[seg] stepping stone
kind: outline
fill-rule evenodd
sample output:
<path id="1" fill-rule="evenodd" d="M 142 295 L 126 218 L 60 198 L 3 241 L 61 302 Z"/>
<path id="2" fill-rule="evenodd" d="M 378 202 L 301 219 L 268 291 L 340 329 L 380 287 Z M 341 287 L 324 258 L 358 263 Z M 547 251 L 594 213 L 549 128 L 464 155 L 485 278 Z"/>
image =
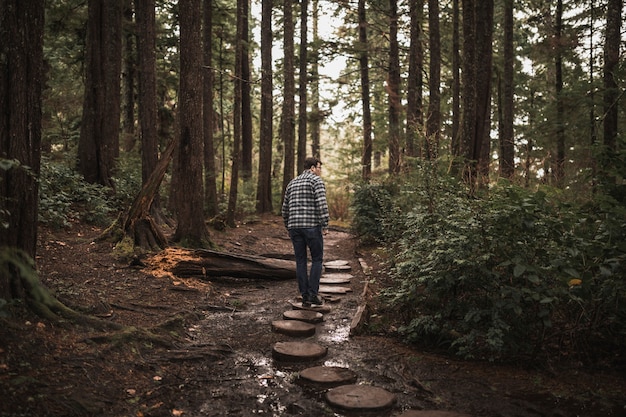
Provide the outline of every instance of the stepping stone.
<path id="1" fill-rule="evenodd" d="M 313 361 L 322 358 L 327 355 L 328 349 L 318 344 L 310 342 L 277 342 L 274 346 L 272 352 L 274 359 L 293 362 L 296 361 Z"/>
<path id="2" fill-rule="evenodd" d="M 342 266 L 349 265 L 349 261 L 345 260 L 332 260 L 334 261 L 329 261 L 324 263 L 323 265 L 327 267 L 328 267 Z"/>
<path id="3" fill-rule="evenodd" d="M 311 336 L 315 334 L 316 328 L 314 324 L 308 323 L 302 321 L 294 320 L 276 320 L 271 323 L 272 330 L 278 333 L 285 334 L 290 336 L 299 337 L 306 337 Z"/>
<path id="4" fill-rule="evenodd" d="M 310 310 L 288 310 L 283 313 L 283 318 L 287 320 L 297 320 L 309 323 L 319 323 L 323 321 L 323 314 L 319 312 Z"/>
<path id="5" fill-rule="evenodd" d="M 349 265 L 331 265 L 329 266 L 325 264 L 323 269 L 327 272 L 346 272 L 351 270 L 351 266 Z"/>
<path id="6" fill-rule="evenodd" d="M 450 411 L 426 410 L 407 410 L 398 417 L 471 417 L 467 414 L 462 414 Z"/>
<path id="7" fill-rule="evenodd" d="M 348 411 L 362 411 L 360 412 L 381 410 L 389 408 L 395 403 L 396 399 L 395 395 L 384 389 L 368 385 L 343 385 L 338 387 L 330 389 L 326 394 L 326 399 L 329 404 Z"/>
<path id="8" fill-rule="evenodd" d="M 349 284 L 351 280 L 351 275 L 349 274 L 328 274 L 330 275 L 322 276 L 320 279 L 320 284 Z M 347 277 L 339 276 L 332 276 L 335 275 L 347 275 Z"/>
<path id="9" fill-rule="evenodd" d="M 324 304 L 320 306 L 314 305 L 308 306 L 303 306 L 301 302 L 292 302 L 291 304 L 293 309 L 300 310 L 306 310 L 318 312 L 324 314 L 329 313 L 331 310 L 330 306 L 328 306 Z"/>
<path id="10" fill-rule="evenodd" d="M 316 384 L 325 387 L 334 387 L 339 385 L 350 384 L 354 383 L 357 378 L 357 374 L 353 371 L 347 368 L 335 366 L 318 366 L 305 369 L 299 373 L 299 378 L 302 382 Z"/>
<path id="11" fill-rule="evenodd" d="M 351 287 L 339 286 L 320 285 L 319 290 L 320 293 L 339 294 L 345 294 L 352 291 Z"/>

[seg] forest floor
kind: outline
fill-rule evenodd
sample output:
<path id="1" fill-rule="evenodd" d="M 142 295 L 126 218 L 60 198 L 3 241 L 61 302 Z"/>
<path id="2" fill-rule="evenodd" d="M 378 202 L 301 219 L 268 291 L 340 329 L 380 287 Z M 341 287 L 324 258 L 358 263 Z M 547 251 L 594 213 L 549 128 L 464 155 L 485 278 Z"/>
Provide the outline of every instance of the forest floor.
<path id="1" fill-rule="evenodd" d="M 548 367 L 525 364 L 498 365 L 489 363 L 463 361 L 438 353 L 416 350 L 403 344 L 391 331 L 348 334 L 359 304 L 376 302 L 377 284 L 385 280 L 376 249 L 360 247 L 348 231 L 333 227 L 325 241 L 325 260 L 348 260 L 352 268 L 352 292 L 326 301 L 331 308 L 314 339 L 329 349 L 328 356 L 314 363 L 280 363 L 272 358 L 273 345 L 290 337 L 271 331 L 271 321 L 279 319 L 298 297 L 295 280 L 228 278 L 176 277 L 169 271 L 177 252 L 168 250 L 145 259 L 138 266 L 114 258 L 111 244 L 93 241 L 103 232 L 100 228 L 76 224 L 66 231 L 41 230 L 37 261 L 41 280 L 61 302 L 78 311 L 127 326 L 127 331 L 99 331 L 83 324 L 45 321 L 15 305 L 5 309 L 11 316 L 0 319 L 0 416 L 340 416 L 352 414 L 331 408 L 324 400 L 324 389 L 303 385 L 297 375 L 304 368 L 320 364 L 349 367 L 358 374 L 358 384 L 371 384 L 395 393 L 397 400 L 392 409 L 374 414 L 378 416 L 398 416 L 405 410 L 450 410 L 477 417 L 521 417 L 626 416 L 626 375 L 606 369 L 590 369 L 572 364 Z M 255 221 L 222 231 L 211 230 L 211 238 L 223 252 L 291 259 L 292 246 L 279 216 L 265 216 Z"/>

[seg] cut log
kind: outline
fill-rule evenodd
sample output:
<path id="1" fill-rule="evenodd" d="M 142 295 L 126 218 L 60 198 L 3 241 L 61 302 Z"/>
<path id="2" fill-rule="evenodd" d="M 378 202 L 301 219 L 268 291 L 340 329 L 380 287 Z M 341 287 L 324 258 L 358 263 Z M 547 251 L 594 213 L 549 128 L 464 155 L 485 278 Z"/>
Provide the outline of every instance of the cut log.
<path id="1" fill-rule="evenodd" d="M 267 258 L 251 255 L 239 255 L 209 250 L 189 250 L 186 256 L 178 261 L 169 271 L 179 277 L 224 277 L 285 280 L 296 279 L 295 262 L 281 259 Z"/>

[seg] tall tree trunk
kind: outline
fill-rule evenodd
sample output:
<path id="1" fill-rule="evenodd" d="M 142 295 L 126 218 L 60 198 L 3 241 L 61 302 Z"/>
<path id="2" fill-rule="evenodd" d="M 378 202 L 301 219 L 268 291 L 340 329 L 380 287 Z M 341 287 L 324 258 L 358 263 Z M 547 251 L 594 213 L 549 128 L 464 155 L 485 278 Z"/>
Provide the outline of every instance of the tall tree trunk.
<path id="1" fill-rule="evenodd" d="M 155 169 L 159 158 L 158 123 L 156 83 L 156 34 L 155 11 L 155 0 L 135 0 L 135 5 L 137 29 L 137 47 L 139 66 L 139 86 L 138 109 L 141 144 L 142 170 L 142 184 L 146 184 L 147 180 Z M 154 214 L 159 212 L 160 204 L 158 190 L 152 201 L 150 212 Z"/>
<path id="2" fill-rule="evenodd" d="M 461 150 L 461 154 L 464 159 L 463 178 L 472 192 L 476 184 L 477 151 L 476 147 L 477 143 L 476 138 L 475 124 L 476 120 L 476 49 L 475 40 L 476 36 L 475 29 L 475 4 L 476 0 L 462 0 L 462 25 L 463 37 L 462 60 L 462 73 L 463 77 L 461 97 L 462 95 L 462 121 L 460 142 Z"/>
<path id="3" fill-rule="evenodd" d="M 231 227 L 235 227 L 237 200 L 238 193 L 239 171 L 241 160 L 242 115 L 242 90 L 243 80 L 242 75 L 243 65 L 244 49 L 242 32 L 245 24 L 243 15 L 245 7 L 244 4 L 248 0 L 237 0 L 237 14 L 235 56 L 233 108 L 233 142 L 231 158 L 232 162 L 228 205 L 226 216 L 226 224 Z"/>
<path id="4" fill-rule="evenodd" d="M 119 153 L 120 106 L 121 43 L 122 39 L 121 27 L 122 21 L 122 0 L 88 0 L 88 17 L 85 76 L 85 90 L 82 121 L 78 149 L 78 169 L 86 181 L 112 187 L 114 186 L 112 178 L 115 161 Z"/>
<path id="5" fill-rule="evenodd" d="M 390 174 L 396 174 L 400 172 L 401 163 L 400 152 L 400 115 L 401 111 L 400 82 L 399 45 L 398 38 L 398 11 L 397 0 L 389 0 L 389 63 L 387 84 L 388 102 L 389 131 L 388 135 L 389 161 L 389 170 Z"/>
<path id="6" fill-rule="evenodd" d="M 358 7 L 359 31 L 359 42 L 361 49 L 359 52 L 359 63 L 361 83 L 361 99 L 363 111 L 363 143 L 362 166 L 362 179 L 368 183 L 372 170 L 372 119 L 370 105 L 369 57 L 369 47 L 367 33 L 366 0 L 358 0 Z"/>
<path id="7" fill-rule="evenodd" d="M 438 155 L 440 133 L 441 115 L 440 105 L 441 99 L 440 85 L 441 59 L 441 50 L 439 26 L 439 15 L 438 0 L 428 0 L 429 24 L 429 48 L 430 52 L 429 71 L 429 100 L 427 124 L 426 138 L 427 142 L 426 151 L 426 155 L 428 159 L 433 160 L 437 159 Z"/>
<path id="8" fill-rule="evenodd" d="M 307 126 L 307 95 L 308 73 L 308 61 L 307 57 L 308 41 L 307 37 L 308 27 L 308 0 L 300 0 L 301 7 L 300 20 L 300 36 L 299 59 L 299 104 L 298 127 L 297 167 L 303 166 L 306 158 Z"/>
<path id="9" fill-rule="evenodd" d="M 476 80 L 477 84 L 476 91 L 476 140 L 479 146 L 476 153 L 479 185 L 484 186 L 489 183 L 491 152 L 491 83 L 493 71 L 492 64 L 493 48 L 492 50 L 493 38 L 494 6 L 494 0 L 482 0 L 477 2 L 475 26 L 476 30 Z"/>
<path id="10" fill-rule="evenodd" d="M 177 227 L 173 240 L 189 246 L 204 247 L 210 245 L 209 234 L 204 222 L 203 201 L 204 196 L 202 179 L 203 153 L 203 127 L 201 122 L 203 110 L 202 93 L 202 58 L 201 23 L 202 15 L 201 0 L 180 0 L 179 4 L 180 24 L 180 76 L 178 122 L 179 142 L 176 167 L 176 203 Z"/>
<path id="11" fill-rule="evenodd" d="M 409 2 L 410 12 L 410 34 L 409 63 L 407 87 L 407 121 L 406 150 L 407 156 L 417 156 L 420 154 L 418 145 L 423 123 L 422 100 L 422 88 L 423 78 L 422 74 L 423 66 L 423 51 L 422 40 L 423 32 L 422 27 L 424 0 L 412 0 Z"/>
<path id="12" fill-rule="evenodd" d="M 272 58 L 273 33 L 272 30 L 272 16 L 273 0 L 262 0 L 261 43 L 261 107 L 259 153 L 259 157 L 258 180 L 256 202 L 256 209 L 258 213 L 264 213 L 273 211 L 271 182 L 272 162 L 273 124 L 273 81 Z"/>
<path id="13" fill-rule="evenodd" d="M 294 178 L 295 126 L 295 101 L 294 97 L 295 93 L 294 56 L 294 35 L 295 31 L 293 17 L 293 0 L 283 0 L 284 10 L 284 70 L 284 94 L 281 118 L 280 134 L 284 147 L 283 183 L 282 190 L 283 194 L 290 180 Z"/>
<path id="14" fill-rule="evenodd" d="M 123 19 L 123 42 L 122 47 L 123 51 L 122 68 L 122 119 L 123 147 L 127 152 L 134 148 L 136 142 L 135 127 L 135 83 L 137 79 L 136 67 L 137 65 L 135 57 L 136 50 L 134 41 L 133 20 L 133 0 L 124 0 Z"/>
<path id="15" fill-rule="evenodd" d="M 319 69 L 319 48 L 320 42 L 319 35 L 319 0 L 313 0 L 312 5 L 312 24 L 313 44 L 311 50 L 312 54 L 311 65 L 311 75 L 309 83 L 310 87 L 311 104 L 310 119 L 311 155 L 320 159 L 320 127 L 323 117 L 320 111 Z"/>
<path id="16" fill-rule="evenodd" d="M 513 179 L 515 166 L 514 161 L 514 45 L 513 41 L 514 17 L 514 9 L 513 0 L 504 0 L 504 20 L 503 27 L 504 31 L 503 42 L 503 62 L 502 99 L 500 108 L 502 115 L 502 127 L 500 133 L 500 144 L 499 167 L 501 177 L 509 179 Z"/>
<path id="17" fill-rule="evenodd" d="M 218 204 L 216 178 L 215 147 L 214 142 L 214 133 L 216 130 L 216 117 L 214 109 L 214 85 L 213 52 L 213 0 L 204 0 L 203 9 L 203 50 L 204 70 L 203 93 L 204 153 L 204 165 L 205 207 L 206 211 L 209 216 L 214 216 L 218 214 Z"/>
<path id="18" fill-rule="evenodd" d="M 615 166 L 615 156 L 617 149 L 618 121 L 618 110 L 619 90 L 616 72 L 618 70 L 620 54 L 620 41 L 622 6 L 622 0 L 609 0 L 607 5 L 606 30 L 604 53 L 604 67 L 603 71 L 604 75 L 604 122 L 603 126 L 604 142 L 604 146 L 606 154 L 606 162 L 605 166 L 610 170 L 617 168 L 624 168 Z M 603 172 L 603 182 L 609 186 L 614 185 L 616 178 L 614 173 L 610 172 Z"/>
<path id="19" fill-rule="evenodd" d="M 241 177 L 245 180 L 249 180 L 252 175 L 252 150 L 253 146 L 252 129 L 251 96 L 250 48 L 249 47 L 250 42 L 249 37 L 249 0 L 244 0 L 242 3 L 241 16 L 242 20 L 241 37 L 242 50 L 241 65 L 241 115 L 242 119 L 241 124 L 242 131 L 241 136 Z"/>
<path id="20" fill-rule="evenodd" d="M 452 119 L 451 142 L 451 153 L 454 161 L 457 161 L 462 155 L 461 137 L 460 133 L 461 117 L 460 103 L 461 99 L 460 68 L 461 64 L 460 51 L 460 25 L 459 0 L 453 0 L 453 31 L 452 60 L 452 84 L 451 88 L 452 94 Z M 453 174 L 458 174 L 458 163 L 453 162 L 452 167 Z"/>
<path id="21" fill-rule="evenodd" d="M 9 168 L 0 168 L 0 248 L 7 246 L 25 251 L 31 258 L 35 259 L 37 239 L 38 188 L 37 178 L 40 171 L 42 111 L 43 63 L 44 0 L 23 1 L 19 0 L 0 0 L 0 85 L 0 161 L 18 161 Z M 8 276 L 0 273 L 0 298 L 12 299 Z"/>
<path id="22" fill-rule="evenodd" d="M 564 187 L 565 149 L 565 131 L 564 108 L 563 96 L 562 92 L 563 88 L 563 77 L 562 50 L 563 46 L 562 31 L 563 4 L 562 0 L 557 0 L 556 14 L 555 19 L 555 89 L 557 111 L 556 118 L 556 153 L 553 166 L 555 185 L 558 187 Z"/>

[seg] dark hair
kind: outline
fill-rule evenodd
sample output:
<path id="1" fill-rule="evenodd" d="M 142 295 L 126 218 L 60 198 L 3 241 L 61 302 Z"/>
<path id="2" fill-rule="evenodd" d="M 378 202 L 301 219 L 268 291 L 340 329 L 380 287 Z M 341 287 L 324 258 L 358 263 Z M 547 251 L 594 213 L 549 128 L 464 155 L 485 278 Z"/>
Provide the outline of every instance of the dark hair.
<path id="1" fill-rule="evenodd" d="M 304 169 L 307 170 L 311 168 L 312 167 L 317 167 L 318 163 L 321 165 L 322 165 L 322 163 L 318 158 L 314 157 L 307 157 L 304 163 Z"/>

